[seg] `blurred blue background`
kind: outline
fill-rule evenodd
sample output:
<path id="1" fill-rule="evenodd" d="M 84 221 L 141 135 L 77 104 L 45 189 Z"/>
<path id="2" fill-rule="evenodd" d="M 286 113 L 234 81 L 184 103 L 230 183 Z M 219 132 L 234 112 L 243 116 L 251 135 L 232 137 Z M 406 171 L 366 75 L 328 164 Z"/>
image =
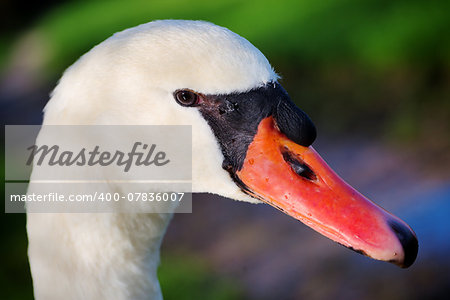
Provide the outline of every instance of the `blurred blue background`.
<path id="1" fill-rule="evenodd" d="M 450 293 L 450 95 L 450 1 L 331 0 L 327 1 L 214 1 L 198 0 L 140 1 L 43 1 L 26 4 L 7 0 L 0 3 L 0 114 L 4 124 L 39 124 L 42 119 L 41 111 L 62 72 L 82 54 L 117 31 L 156 19 L 196 19 L 207 20 L 226 27 L 246 38 L 262 51 L 282 77 L 281 81 L 297 105 L 309 114 L 318 128 L 319 136 L 314 146 L 340 175 L 364 194 L 406 221 L 416 232 L 419 239 L 419 254 L 415 265 L 405 270 L 355 254 L 319 235 L 300 223 L 265 205 L 251 205 L 209 195 L 194 195 L 193 213 L 176 215 L 164 241 L 159 275 L 165 299 L 446 299 Z M 25 215 L 2 214 L 1 285 L 3 299 L 32 299 L 32 289 L 26 253 Z"/>

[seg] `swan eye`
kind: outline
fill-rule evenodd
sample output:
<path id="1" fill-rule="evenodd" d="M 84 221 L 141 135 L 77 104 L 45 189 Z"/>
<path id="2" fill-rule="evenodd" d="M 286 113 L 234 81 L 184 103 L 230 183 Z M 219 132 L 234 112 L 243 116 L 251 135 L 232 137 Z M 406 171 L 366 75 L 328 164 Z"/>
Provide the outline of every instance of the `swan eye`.
<path id="1" fill-rule="evenodd" d="M 183 106 L 193 106 L 198 103 L 199 95 L 191 91 L 187 90 L 178 90 L 180 91 L 176 91 L 174 95 L 177 102 Z"/>

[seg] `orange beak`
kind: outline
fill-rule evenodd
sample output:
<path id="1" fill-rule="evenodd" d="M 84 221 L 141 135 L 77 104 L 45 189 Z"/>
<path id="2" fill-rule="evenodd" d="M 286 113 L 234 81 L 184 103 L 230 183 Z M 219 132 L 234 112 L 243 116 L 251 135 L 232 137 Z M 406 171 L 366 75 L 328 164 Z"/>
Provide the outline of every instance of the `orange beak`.
<path id="1" fill-rule="evenodd" d="M 392 262 L 402 267 L 409 267 L 414 261 L 417 255 L 418 243 L 415 234 L 409 226 L 401 220 L 370 201 L 346 183 L 337 175 L 332 170 L 312 147 L 303 147 L 293 142 L 278 130 L 272 116 L 262 120 L 258 127 L 258 131 L 248 149 L 243 167 L 235 173 L 248 193 L 299 220 L 330 239 L 367 256 L 380 260 Z"/>

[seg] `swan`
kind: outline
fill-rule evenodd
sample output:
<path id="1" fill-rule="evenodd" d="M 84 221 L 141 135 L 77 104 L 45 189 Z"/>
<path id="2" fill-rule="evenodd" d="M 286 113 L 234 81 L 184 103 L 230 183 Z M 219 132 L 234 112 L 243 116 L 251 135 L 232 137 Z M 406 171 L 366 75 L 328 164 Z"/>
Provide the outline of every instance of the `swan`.
<path id="1" fill-rule="evenodd" d="M 257 203 L 264 202 L 299 220 L 329 238 L 351 249 L 375 259 L 392 262 L 402 267 L 408 267 L 414 262 L 418 247 L 416 235 L 407 224 L 371 202 L 348 185 L 333 172 L 311 146 L 316 136 L 316 129 L 308 116 L 295 106 L 279 82 L 279 77 L 263 54 L 247 40 L 225 28 L 204 21 L 158 20 L 119 32 L 93 48 L 65 71 L 44 110 L 44 125 L 132 124 L 137 125 L 192 125 L 192 192 L 212 193 L 236 200 Z M 27 213 L 28 252 L 35 299 L 162 299 L 157 276 L 161 242 L 173 213 L 133 214 L 110 213 Z M 28 193 L 38 188 L 32 180 L 38 171 L 33 170 Z M 84 173 L 84 178 L 88 181 L 92 174 Z"/>

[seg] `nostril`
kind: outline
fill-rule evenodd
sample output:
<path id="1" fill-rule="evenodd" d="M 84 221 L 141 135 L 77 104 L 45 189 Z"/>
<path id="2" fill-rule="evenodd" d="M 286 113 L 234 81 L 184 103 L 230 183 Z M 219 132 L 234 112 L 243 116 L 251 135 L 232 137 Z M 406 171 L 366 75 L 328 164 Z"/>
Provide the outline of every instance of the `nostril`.
<path id="1" fill-rule="evenodd" d="M 396 220 L 389 220 L 388 223 L 391 228 L 398 238 L 403 248 L 404 254 L 404 260 L 402 264 L 401 262 L 401 267 L 406 268 L 412 265 L 417 257 L 418 249 L 418 241 L 416 236 L 414 232 L 407 226 L 403 224 Z"/>
<path id="2" fill-rule="evenodd" d="M 300 158 L 288 151 L 284 150 L 282 152 L 284 160 L 289 164 L 291 168 L 296 174 L 305 178 L 309 180 L 314 181 L 318 178 L 315 174 L 307 164 L 303 162 Z"/>

